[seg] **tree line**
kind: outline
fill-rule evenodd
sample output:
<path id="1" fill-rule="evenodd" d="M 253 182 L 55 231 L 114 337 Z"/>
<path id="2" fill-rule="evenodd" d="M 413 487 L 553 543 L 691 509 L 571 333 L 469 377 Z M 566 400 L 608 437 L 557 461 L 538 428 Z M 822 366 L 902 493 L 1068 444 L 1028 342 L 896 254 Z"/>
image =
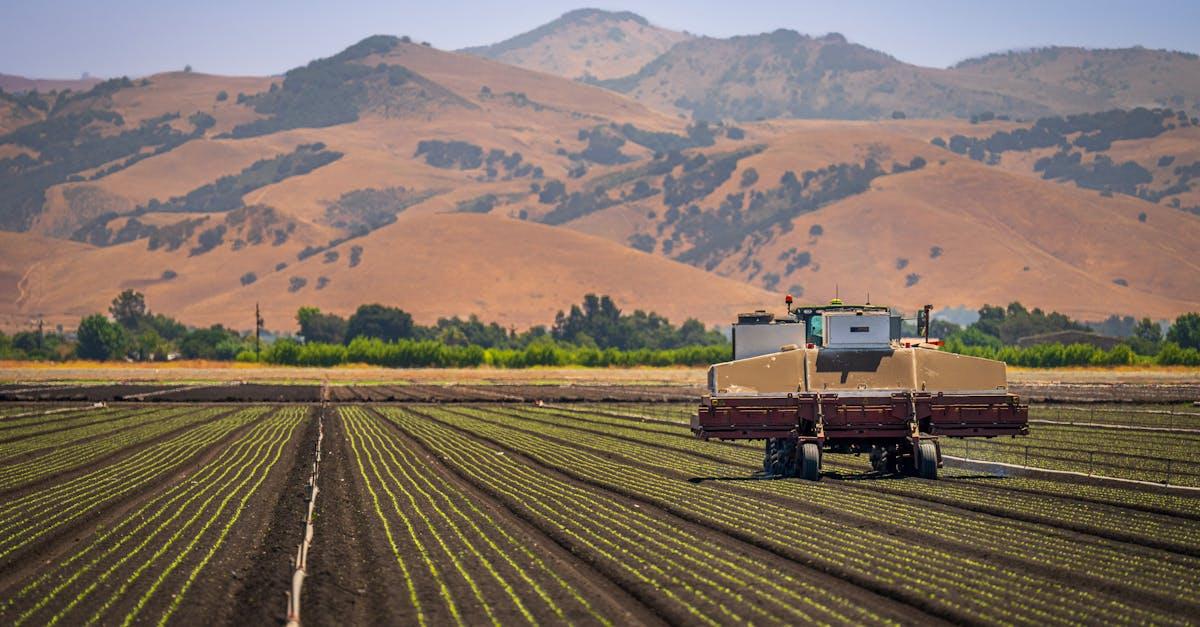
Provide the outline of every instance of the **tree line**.
<path id="1" fill-rule="evenodd" d="M 163 314 L 150 312 L 143 295 L 128 289 L 114 298 L 106 314 L 93 314 L 82 318 L 75 333 L 24 331 L 10 336 L 0 333 L 0 358 L 46 360 L 72 359 L 150 361 L 182 358 L 315 366 L 361 363 L 389 367 L 430 367 L 633 366 L 706 365 L 731 359 L 730 345 L 724 334 L 690 318 L 677 326 L 655 312 L 622 312 L 609 296 L 587 294 L 581 303 L 559 312 L 551 325 L 538 325 L 522 331 L 481 320 L 476 316 L 440 318 L 433 325 L 417 325 L 408 311 L 382 304 L 364 304 L 347 318 L 306 306 L 296 311 L 299 335 L 274 337 L 258 346 L 253 333 L 238 332 L 220 324 L 195 329 Z M 1129 331 L 1119 344 L 1107 349 L 1085 343 L 1018 346 L 1020 338 L 1060 331 L 1090 332 L 1090 327 L 1063 314 L 1027 308 L 1015 301 L 1006 307 L 984 305 L 977 321 L 965 327 L 941 320 L 932 321 L 931 335 L 943 338 L 945 350 L 1030 367 L 1145 365 L 1200 365 L 1200 313 L 1185 313 L 1166 329 L 1148 318 L 1114 317 L 1100 325 Z"/>
<path id="2" fill-rule="evenodd" d="M 295 315 L 301 333 L 295 336 L 282 336 L 257 346 L 253 333 L 241 333 L 220 324 L 193 329 L 164 314 L 150 312 L 143 294 L 127 289 L 114 298 L 106 314 L 93 314 L 82 318 L 74 335 L 26 331 L 8 337 L 0 332 L 0 358 L 47 360 L 85 359 L 96 360 L 160 361 L 175 358 L 220 360 L 299 365 L 329 366 L 345 363 L 363 363 L 394 367 L 468 367 L 473 366 L 522 367 L 543 365 L 620 366 L 651 365 L 701 365 L 729 359 L 730 345 L 724 335 L 691 318 L 677 326 L 655 312 L 622 312 L 608 296 L 587 294 L 581 303 L 558 313 L 552 326 L 538 325 L 522 331 L 482 321 L 476 316 L 442 318 L 427 326 L 416 324 L 410 314 L 397 307 L 380 304 L 363 304 L 347 318 L 304 306 Z"/>
<path id="3" fill-rule="evenodd" d="M 1092 331 L 1091 327 L 1057 312 L 1045 312 L 1038 308 L 1028 309 L 1017 301 L 1005 307 L 986 305 L 979 310 L 979 319 L 965 328 L 942 320 L 934 320 L 930 334 L 943 338 L 945 351 L 1003 361 L 1010 365 L 1028 367 L 1144 365 L 1177 365 L 1200 366 L 1200 313 L 1192 312 L 1178 316 L 1165 333 L 1160 325 L 1147 317 L 1131 322 L 1129 335 L 1108 350 L 1088 343 L 1050 343 L 1023 347 L 1016 344 L 1022 338 L 1061 331 Z M 1113 325 L 1114 319 L 1101 324 L 1102 328 Z"/>

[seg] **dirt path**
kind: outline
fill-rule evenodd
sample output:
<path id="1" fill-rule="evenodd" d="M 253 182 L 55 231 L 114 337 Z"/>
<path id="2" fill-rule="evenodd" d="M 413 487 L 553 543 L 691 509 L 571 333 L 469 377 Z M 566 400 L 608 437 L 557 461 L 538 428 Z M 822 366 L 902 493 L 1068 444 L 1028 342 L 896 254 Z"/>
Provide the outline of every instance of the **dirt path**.
<path id="1" fill-rule="evenodd" d="M 415 624 L 415 616 L 402 593 L 408 586 L 395 565 L 388 539 L 375 521 L 371 498 L 358 477 L 358 470 L 343 423 L 335 417 L 326 422 L 325 450 L 322 454 L 321 495 L 317 502 L 314 540 L 308 556 L 309 574 L 305 581 L 302 602 L 302 618 L 307 623 L 317 625 Z"/>

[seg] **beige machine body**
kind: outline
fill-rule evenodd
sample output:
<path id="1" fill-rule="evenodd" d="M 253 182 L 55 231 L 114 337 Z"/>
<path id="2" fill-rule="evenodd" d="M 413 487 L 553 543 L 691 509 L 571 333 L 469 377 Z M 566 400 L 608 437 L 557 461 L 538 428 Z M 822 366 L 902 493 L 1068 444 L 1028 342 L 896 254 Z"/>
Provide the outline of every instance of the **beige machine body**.
<path id="1" fill-rule="evenodd" d="M 1002 362 L 954 354 L 927 348 L 897 348 L 879 350 L 797 348 L 714 365 L 709 368 L 709 393 L 715 395 L 749 395 L 836 391 L 875 391 L 1003 392 L 1007 390 L 1006 365 Z"/>
<path id="2" fill-rule="evenodd" d="M 935 478 L 942 463 L 939 438 L 1018 436 L 1028 434 L 1028 406 L 1008 390 L 1006 366 L 1003 362 L 943 352 L 930 338 L 902 340 L 902 318 L 885 307 L 846 305 L 836 300 L 825 306 L 793 308 L 789 299 L 787 315 L 778 319 L 763 310 L 739 316 L 733 332 L 734 360 L 712 365 L 708 371 L 708 389 L 691 424 L 693 434 L 702 439 L 765 440 L 764 473 L 820 479 L 821 458 L 825 451 L 840 453 L 868 453 L 875 472 L 913 472 L 924 478 Z M 927 334 L 931 307 L 927 306 L 918 318 L 918 333 Z"/>

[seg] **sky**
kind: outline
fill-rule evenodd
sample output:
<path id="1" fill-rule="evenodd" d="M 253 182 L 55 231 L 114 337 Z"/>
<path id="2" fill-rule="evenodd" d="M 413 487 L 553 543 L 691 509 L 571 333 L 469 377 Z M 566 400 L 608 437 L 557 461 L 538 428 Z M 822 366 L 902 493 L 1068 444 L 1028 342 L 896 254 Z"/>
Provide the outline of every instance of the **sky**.
<path id="1" fill-rule="evenodd" d="M 0 72 L 39 78 L 75 78 L 86 72 L 98 77 L 139 76 L 191 66 L 195 71 L 231 75 L 275 75 L 316 58 L 330 55 L 371 34 L 407 35 L 445 50 L 494 43 L 541 25 L 572 9 L 584 6 L 637 12 L 659 26 L 718 38 L 788 28 L 810 35 L 839 32 L 851 40 L 921 66 L 944 67 L 983 53 L 1048 45 L 1099 47 L 1143 46 L 1200 53 L 1200 0 L 1009 0 L 1005 2 L 930 0 L 903 3 L 880 0 L 799 1 L 773 0 L 658 0 L 654 2 L 519 0 L 515 2 L 378 0 L 327 2 L 304 0 L 209 0 L 197 3 L 162 0 L 0 0 Z"/>

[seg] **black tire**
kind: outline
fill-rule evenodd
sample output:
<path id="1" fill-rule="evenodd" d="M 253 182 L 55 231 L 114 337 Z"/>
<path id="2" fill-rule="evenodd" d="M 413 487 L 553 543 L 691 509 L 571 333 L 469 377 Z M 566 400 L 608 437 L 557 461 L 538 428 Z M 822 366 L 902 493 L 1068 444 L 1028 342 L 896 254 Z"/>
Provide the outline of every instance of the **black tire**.
<path id="1" fill-rule="evenodd" d="M 781 438 L 773 438 L 768 441 L 768 451 L 764 460 L 764 472 L 770 476 L 782 476 L 785 471 L 784 456 L 785 440 Z"/>
<path id="2" fill-rule="evenodd" d="M 935 442 L 929 441 L 921 441 L 918 447 L 918 458 L 914 460 L 917 467 L 917 473 L 921 478 L 933 480 L 937 478 L 938 471 L 937 460 L 937 450 Z"/>
<path id="3" fill-rule="evenodd" d="M 781 439 L 779 446 L 779 451 L 780 463 L 778 475 L 785 477 L 792 477 L 796 476 L 797 470 L 797 464 L 796 455 L 797 449 L 796 440 L 790 439 Z"/>
<path id="4" fill-rule="evenodd" d="M 820 480 L 821 452 L 819 445 L 815 443 L 806 443 L 801 447 L 799 465 L 800 476 L 807 480 L 815 481 Z"/>
<path id="5" fill-rule="evenodd" d="M 764 449 L 763 470 L 764 474 L 773 474 L 772 471 L 773 459 L 775 455 L 776 445 L 776 439 L 772 438 L 766 438 Z"/>
<path id="6" fill-rule="evenodd" d="M 886 471 L 886 452 L 882 447 L 876 446 L 871 449 L 869 456 L 870 464 L 874 472 L 883 473 Z"/>

